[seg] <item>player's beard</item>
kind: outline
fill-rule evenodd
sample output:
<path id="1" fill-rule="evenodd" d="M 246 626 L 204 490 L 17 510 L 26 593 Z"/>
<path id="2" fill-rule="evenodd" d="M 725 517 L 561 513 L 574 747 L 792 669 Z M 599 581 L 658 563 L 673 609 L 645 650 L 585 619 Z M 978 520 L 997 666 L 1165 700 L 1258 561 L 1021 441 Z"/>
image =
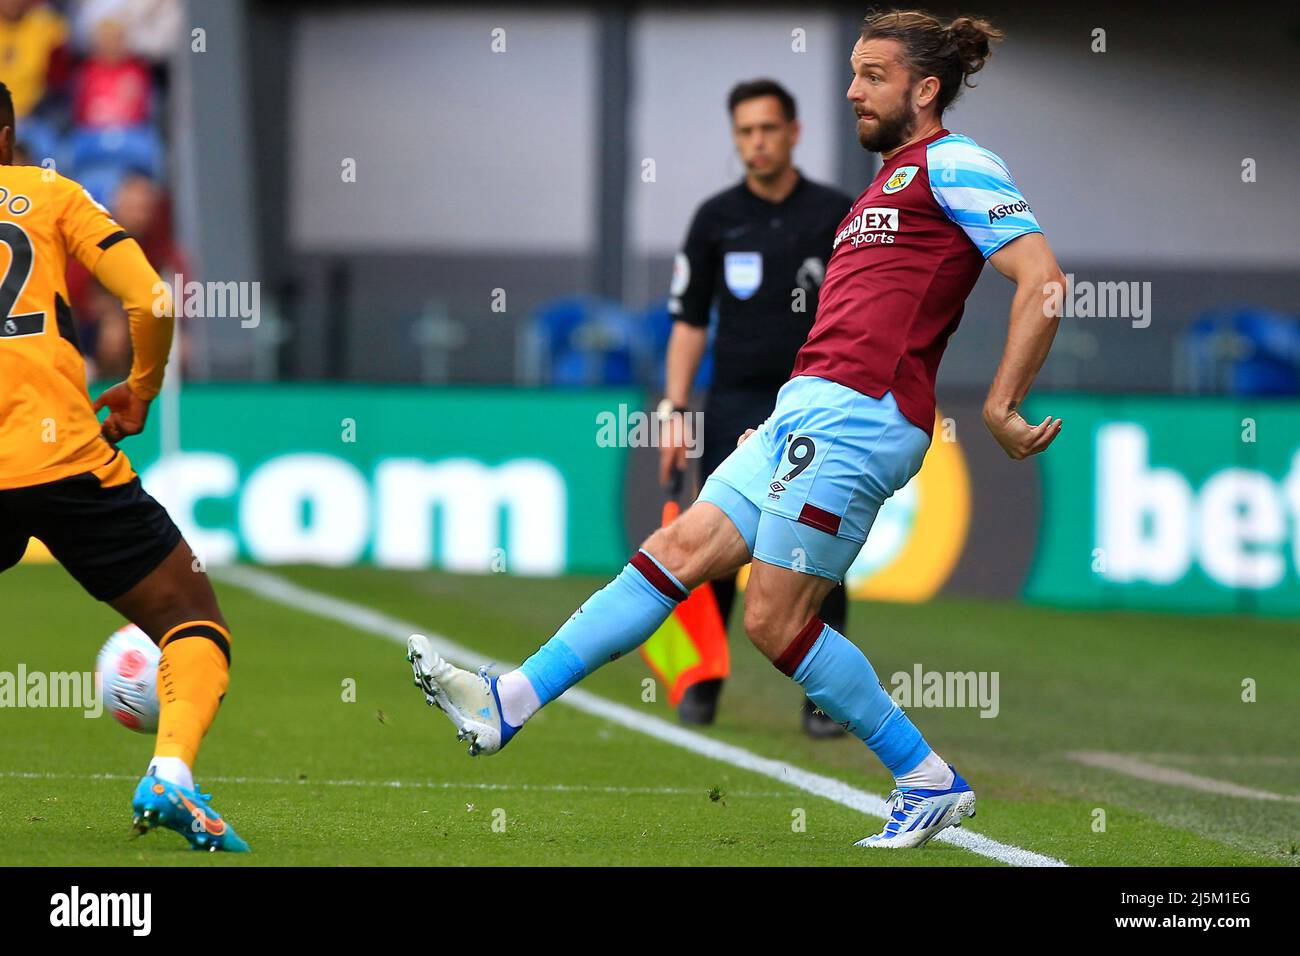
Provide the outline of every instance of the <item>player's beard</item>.
<path id="1" fill-rule="evenodd" d="M 910 88 L 905 94 L 897 110 L 887 116 L 879 113 L 875 114 L 877 122 L 875 130 L 867 133 L 859 131 L 859 141 L 863 148 L 871 152 L 882 153 L 896 149 L 910 138 L 916 126 L 916 111 L 910 107 L 911 93 Z"/>

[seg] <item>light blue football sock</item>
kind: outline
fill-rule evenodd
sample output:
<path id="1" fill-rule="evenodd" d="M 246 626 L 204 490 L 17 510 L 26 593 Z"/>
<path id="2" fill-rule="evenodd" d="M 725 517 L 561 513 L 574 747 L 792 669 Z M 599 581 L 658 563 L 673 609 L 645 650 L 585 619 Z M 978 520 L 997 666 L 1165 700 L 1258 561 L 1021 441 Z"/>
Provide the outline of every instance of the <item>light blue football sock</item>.
<path id="1" fill-rule="evenodd" d="M 869 661 L 858 647 L 815 617 L 776 664 L 799 683 L 818 707 L 865 743 L 896 778 L 917 767 L 931 753 L 931 748 L 905 713 L 884 689 Z M 806 648 L 800 661 L 796 657 Z"/>
<path id="2" fill-rule="evenodd" d="M 638 551 L 615 579 L 588 599 L 548 641 L 523 663 L 519 669 L 536 693 L 540 706 L 547 704 L 597 668 L 640 646 L 667 618 L 679 602 L 687 596 L 688 590 L 656 560 L 645 551 Z"/>

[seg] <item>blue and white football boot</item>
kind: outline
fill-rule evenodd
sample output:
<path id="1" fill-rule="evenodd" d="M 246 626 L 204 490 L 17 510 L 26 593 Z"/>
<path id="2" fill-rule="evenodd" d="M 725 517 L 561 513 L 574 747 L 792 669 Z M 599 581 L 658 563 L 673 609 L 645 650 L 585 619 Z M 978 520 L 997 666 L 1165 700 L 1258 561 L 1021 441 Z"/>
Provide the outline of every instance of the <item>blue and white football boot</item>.
<path id="1" fill-rule="evenodd" d="M 947 789 L 897 788 L 890 793 L 890 813 L 882 831 L 855 844 L 856 846 L 878 848 L 915 848 L 921 846 L 948 827 L 960 827 L 964 817 L 975 817 L 976 796 L 972 788 L 950 764 L 954 777 L 952 783 Z"/>
<path id="2" fill-rule="evenodd" d="M 411 663 L 416 685 L 425 693 L 427 704 L 438 706 L 451 720 L 457 729 L 457 739 L 469 742 L 470 756 L 496 753 L 510 741 L 519 728 L 508 724 L 502 717 L 496 677 L 488 675 L 486 667 L 480 668 L 477 674 L 454 666 L 435 651 L 429 639 L 422 635 L 412 635 L 408 640 L 407 660 Z"/>

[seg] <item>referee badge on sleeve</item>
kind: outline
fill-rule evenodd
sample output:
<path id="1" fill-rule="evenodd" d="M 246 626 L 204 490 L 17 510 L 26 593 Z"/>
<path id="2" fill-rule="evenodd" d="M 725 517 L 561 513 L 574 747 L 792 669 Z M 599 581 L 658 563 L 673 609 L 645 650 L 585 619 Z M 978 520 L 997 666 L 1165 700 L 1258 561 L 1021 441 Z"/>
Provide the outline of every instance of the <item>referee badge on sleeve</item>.
<path id="1" fill-rule="evenodd" d="M 690 282 L 690 262 L 688 256 L 683 252 L 677 252 L 674 259 L 670 295 L 675 298 L 680 298 L 688 289 Z"/>
<path id="2" fill-rule="evenodd" d="M 753 296 L 760 286 L 762 279 L 762 257 L 760 252 L 727 252 L 724 256 L 724 278 L 728 289 L 736 299 L 746 300 Z"/>

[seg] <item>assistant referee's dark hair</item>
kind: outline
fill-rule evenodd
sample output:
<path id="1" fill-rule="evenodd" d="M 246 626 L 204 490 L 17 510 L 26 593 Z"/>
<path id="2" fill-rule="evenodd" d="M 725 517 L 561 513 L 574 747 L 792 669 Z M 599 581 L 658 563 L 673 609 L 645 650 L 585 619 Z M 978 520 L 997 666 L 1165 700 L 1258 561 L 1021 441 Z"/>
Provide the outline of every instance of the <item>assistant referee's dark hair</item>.
<path id="1" fill-rule="evenodd" d="M 915 79 L 934 75 L 941 82 L 936 104 L 940 115 L 956 98 L 964 86 L 974 87 L 969 78 L 983 68 L 991 53 L 991 42 L 1003 40 L 1004 34 L 985 20 L 966 16 L 959 16 L 946 25 L 930 14 L 919 10 L 892 10 L 884 12 L 872 12 L 863 20 L 862 39 L 894 39 L 903 45 L 907 62 Z"/>
<path id="2" fill-rule="evenodd" d="M 796 104 L 792 95 L 778 82 L 769 78 L 760 78 L 739 83 L 730 91 L 727 101 L 729 114 L 734 114 L 736 106 L 745 101 L 761 97 L 772 96 L 777 98 L 787 121 L 793 121 L 796 117 Z"/>

